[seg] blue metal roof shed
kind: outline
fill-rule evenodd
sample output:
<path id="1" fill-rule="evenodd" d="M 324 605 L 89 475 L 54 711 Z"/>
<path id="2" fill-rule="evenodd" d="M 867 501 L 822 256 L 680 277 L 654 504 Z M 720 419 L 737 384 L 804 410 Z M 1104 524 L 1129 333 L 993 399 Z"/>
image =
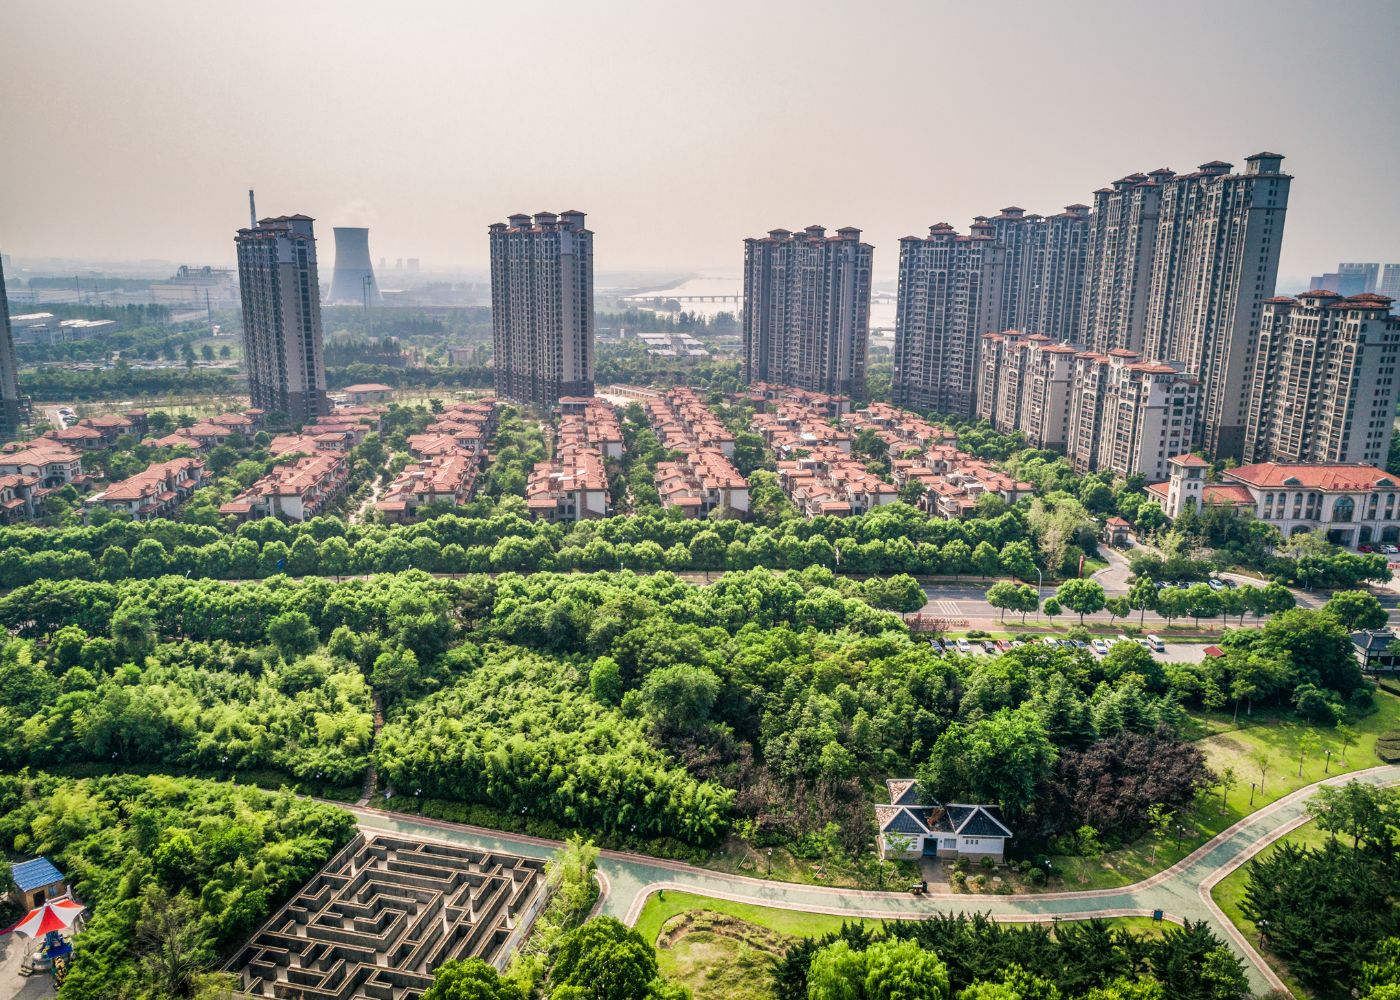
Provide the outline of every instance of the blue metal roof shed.
<path id="1" fill-rule="evenodd" d="M 47 858 L 41 857 L 11 865 L 13 879 L 20 891 L 26 892 L 64 881 L 64 876 Z"/>

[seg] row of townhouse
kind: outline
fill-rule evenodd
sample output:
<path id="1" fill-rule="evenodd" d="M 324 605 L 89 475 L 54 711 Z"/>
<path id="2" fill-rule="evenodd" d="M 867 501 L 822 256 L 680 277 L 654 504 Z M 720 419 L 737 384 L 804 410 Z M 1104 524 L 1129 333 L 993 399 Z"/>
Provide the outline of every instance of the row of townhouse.
<path id="1" fill-rule="evenodd" d="M 852 410 L 851 396 L 813 391 L 793 386 L 759 381 L 751 383 L 741 396 L 759 411 L 764 411 L 774 404 L 795 403 L 820 412 L 828 419 L 837 420 Z"/>
<path id="2" fill-rule="evenodd" d="M 869 429 L 884 443 L 891 458 L 898 458 L 910 449 L 925 450 L 936 444 L 955 441 L 957 435 L 952 431 L 929 422 L 910 411 L 881 402 L 875 402 L 863 409 L 844 414 L 840 420 L 840 425 L 854 435 Z"/>
<path id="3" fill-rule="evenodd" d="M 552 460 L 536 464 L 526 480 L 526 505 L 533 518 L 552 522 L 567 522 L 608 517 L 611 512 L 606 470 L 602 454 L 596 447 L 586 444 L 557 445 Z"/>
<path id="4" fill-rule="evenodd" d="M 663 447 L 671 451 L 690 452 L 707 449 L 719 451 L 726 459 L 734 457 L 735 436 L 713 413 L 692 388 L 681 386 L 670 389 L 660 398 L 648 400 L 643 404 L 650 423 Z"/>
<path id="5" fill-rule="evenodd" d="M 171 448 L 185 446 L 198 453 L 205 453 L 228 442 L 235 435 L 246 438 L 258 433 L 263 427 L 264 411 L 253 408 L 237 413 L 226 413 L 198 421 L 189 427 L 179 428 L 170 434 L 157 438 L 148 438 L 143 443 L 154 447 Z"/>
<path id="6" fill-rule="evenodd" d="M 386 521 L 393 523 L 411 520 L 422 507 L 437 503 L 460 506 L 470 501 L 475 492 L 480 474 L 487 460 L 487 445 L 496 425 L 496 405 L 493 399 L 456 404 L 445 410 L 421 434 L 408 437 L 408 448 L 414 458 L 385 489 L 375 506 Z"/>
<path id="7" fill-rule="evenodd" d="M 101 507 L 111 511 L 129 513 L 134 520 L 143 521 L 171 515 L 205 482 L 203 462 L 191 457 L 179 457 L 166 462 L 154 463 L 145 470 L 127 479 L 109 486 L 86 501 L 89 509 Z"/>
<path id="8" fill-rule="evenodd" d="M 344 489 L 348 476 L 349 464 L 345 455 L 321 452 L 313 455 L 304 455 L 278 465 L 229 502 L 220 506 L 220 513 L 240 522 L 269 516 L 291 521 L 305 521 L 320 514 Z"/>
<path id="9" fill-rule="evenodd" d="M 300 433 L 280 435 L 271 441 L 268 451 L 282 460 L 265 475 L 220 508 L 220 514 L 239 522 L 269 517 L 292 521 L 304 521 L 322 514 L 346 489 L 350 471 L 349 452 L 380 427 L 382 407 L 349 406 L 335 408 L 330 414 L 320 415 L 305 425 Z"/>
<path id="10" fill-rule="evenodd" d="M 897 501 L 897 488 L 868 470 L 864 464 L 839 448 L 831 445 L 820 445 L 807 450 L 802 456 L 778 461 L 777 466 L 780 488 L 806 517 L 860 515 L 874 508 Z"/>
<path id="11" fill-rule="evenodd" d="M 605 401 L 594 397 L 566 396 L 559 400 L 560 418 L 555 440 L 559 445 L 592 446 L 606 459 L 620 458 L 624 450 L 621 426 L 614 408 Z"/>
<path id="12" fill-rule="evenodd" d="M 705 516 L 717 509 L 730 516 L 745 516 L 749 509 L 749 484 L 732 463 L 736 438 L 689 387 L 675 387 L 660 398 L 647 400 L 644 405 L 651 424 L 664 448 L 680 455 L 677 460 L 657 462 L 654 479 L 662 506 L 679 510 L 687 517 Z"/>
<path id="13" fill-rule="evenodd" d="M 42 487 L 54 489 L 69 485 L 82 489 L 90 485 L 90 477 L 83 473 L 81 453 L 48 440 L 40 439 L 35 441 L 9 444 L 0 450 L 0 475 L 18 475 L 36 478 Z"/>
<path id="14" fill-rule="evenodd" d="M 835 450 L 847 455 L 851 454 L 853 437 L 849 432 L 831 424 L 820 412 L 800 403 L 769 403 L 767 410 L 753 414 L 749 426 L 762 438 L 769 449 L 778 459 L 800 457 L 800 453 L 818 448 Z"/>
<path id="15" fill-rule="evenodd" d="M 979 499 L 985 494 L 993 494 L 1010 504 L 1034 493 L 1034 484 L 1019 481 L 993 468 L 985 461 L 960 450 L 953 443 L 939 443 L 917 458 L 896 459 L 891 462 L 892 477 L 899 488 L 912 481 L 920 483 L 925 489 L 917 505 L 926 512 L 953 520 L 974 514 Z"/>

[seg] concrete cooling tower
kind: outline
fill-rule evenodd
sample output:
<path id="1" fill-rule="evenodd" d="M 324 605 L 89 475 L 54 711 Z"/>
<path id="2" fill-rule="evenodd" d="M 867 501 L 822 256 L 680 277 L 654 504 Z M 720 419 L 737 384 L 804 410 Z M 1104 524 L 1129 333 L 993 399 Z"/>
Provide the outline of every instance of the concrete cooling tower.
<path id="1" fill-rule="evenodd" d="M 329 302 L 335 304 L 363 304 L 366 300 L 366 283 L 368 283 L 370 304 L 380 304 L 382 300 L 379 287 L 374 276 L 368 246 L 368 229 L 355 227 L 335 227 L 334 232 L 336 252 Z"/>

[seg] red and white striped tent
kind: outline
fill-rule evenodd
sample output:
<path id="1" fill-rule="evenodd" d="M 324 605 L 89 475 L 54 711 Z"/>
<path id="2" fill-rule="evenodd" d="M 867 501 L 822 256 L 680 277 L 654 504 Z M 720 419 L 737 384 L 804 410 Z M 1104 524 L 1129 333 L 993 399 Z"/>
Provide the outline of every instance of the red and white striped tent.
<path id="1" fill-rule="evenodd" d="M 47 933 L 57 931 L 61 932 L 70 928 L 77 918 L 86 909 L 83 905 L 70 899 L 56 899 L 45 903 L 29 912 L 24 919 L 12 928 L 12 932 L 36 939 L 44 937 Z"/>

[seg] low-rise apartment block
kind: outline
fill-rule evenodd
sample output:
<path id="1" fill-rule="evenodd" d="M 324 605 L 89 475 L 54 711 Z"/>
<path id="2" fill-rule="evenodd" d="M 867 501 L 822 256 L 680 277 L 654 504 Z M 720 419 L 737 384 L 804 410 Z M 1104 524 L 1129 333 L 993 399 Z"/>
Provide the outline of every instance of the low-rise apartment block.
<path id="1" fill-rule="evenodd" d="M 1221 471 L 1219 483 L 1206 481 L 1207 463 L 1195 455 L 1181 455 L 1171 458 L 1169 480 L 1148 485 L 1147 492 L 1173 519 L 1184 510 L 1224 504 L 1250 510 L 1256 518 L 1275 526 L 1285 538 L 1307 531 L 1321 532 L 1333 544 L 1352 546 L 1400 542 L 1400 478 L 1372 465 L 1341 463 L 1255 463 Z"/>
<path id="2" fill-rule="evenodd" d="M 220 514 L 242 521 L 271 516 L 290 521 L 305 521 L 320 514 L 344 489 L 348 476 L 348 461 L 343 455 L 322 452 L 314 455 L 307 455 L 274 467 L 270 472 L 220 508 Z"/>
<path id="3" fill-rule="evenodd" d="M 203 462 L 195 458 L 183 457 L 160 463 L 154 463 L 141 473 L 112 485 L 87 500 L 90 509 L 100 506 L 112 511 L 129 513 L 135 520 L 143 521 L 172 515 L 204 482 Z"/>
<path id="4" fill-rule="evenodd" d="M 537 519 L 558 522 L 566 522 L 607 517 L 610 511 L 606 472 L 601 452 L 589 445 L 563 445 L 558 447 L 553 460 L 536 464 L 528 478 L 526 489 L 526 502 L 531 515 Z"/>

